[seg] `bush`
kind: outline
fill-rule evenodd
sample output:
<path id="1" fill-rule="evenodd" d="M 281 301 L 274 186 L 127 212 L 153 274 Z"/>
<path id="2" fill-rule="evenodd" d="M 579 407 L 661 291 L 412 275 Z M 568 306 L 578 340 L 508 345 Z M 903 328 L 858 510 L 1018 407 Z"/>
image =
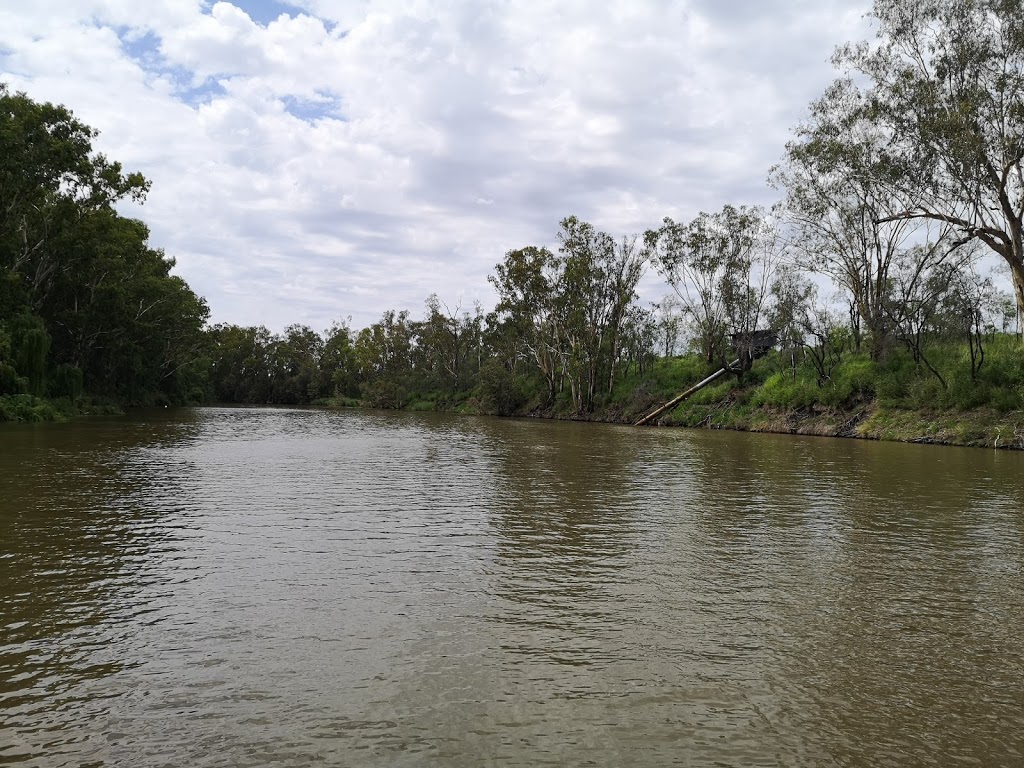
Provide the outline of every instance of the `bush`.
<path id="1" fill-rule="evenodd" d="M 407 392 L 396 383 L 382 380 L 378 380 L 363 385 L 363 398 L 366 405 L 371 408 L 392 409 L 400 409 L 404 407 L 408 398 Z"/>
<path id="2" fill-rule="evenodd" d="M 867 396 L 874 394 L 877 375 L 877 367 L 875 363 L 869 360 L 852 360 L 844 367 L 843 376 L 850 382 L 851 388 L 856 395 Z"/>
<path id="3" fill-rule="evenodd" d="M 766 406 L 785 409 L 805 408 L 814 404 L 821 398 L 821 391 L 815 382 L 799 376 L 795 380 L 790 372 L 780 372 L 770 376 L 752 398 L 751 403 L 755 406 Z"/>
<path id="4" fill-rule="evenodd" d="M 1019 390 L 998 389 L 993 392 L 990 397 L 992 407 L 999 412 L 1006 413 L 1021 409 L 1024 405 L 1024 400 Z"/>
<path id="5" fill-rule="evenodd" d="M 6 363 L 0 362 L 0 395 L 15 395 L 20 394 L 26 391 L 28 384 L 27 380 L 19 377 L 14 367 Z"/>
<path id="6" fill-rule="evenodd" d="M 906 401 L 910 391 L 910 382 L 903 371 L 884 371 L 879 374 L 875 381 L 875 392 L 880 404 L 884 406 L 895 407 L 902 407 L 906 405 Z"/>
<path id="7" fill-rule="evenodd" d="M 10 396 L 0 396 L 0 421 L 29 422 L 62 421 L 74 413 L 72 408 L 71 413 L 65 414 L 53 404 L 29 394 L 19 394 Z"/>

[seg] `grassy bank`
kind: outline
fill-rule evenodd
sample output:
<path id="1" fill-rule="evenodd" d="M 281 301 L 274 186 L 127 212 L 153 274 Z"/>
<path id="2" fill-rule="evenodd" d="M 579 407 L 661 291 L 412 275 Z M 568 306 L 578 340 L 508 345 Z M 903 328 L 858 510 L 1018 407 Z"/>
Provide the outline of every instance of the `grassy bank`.
<path id="1" fill-rule="evenodd" d="M 708 387 L 658 420 L 666 425 L 988 447 L 1024 449 L 1024 356 L 1017 338 L 1002 336 L 989 339 L 984 363 L 972 373 L 968 352 L 957 345 L 936 345 L 925 350 L 924 361 L 903 350 L 892 350 L 884 362 L 872 362 L 866 354 L 850 353 L 839 360 L 825 378 L 809 361 L 776 352 L 761 360 L 739 381 L 734 377 Z M 663 384 L 668 368 L 680 371 L 678 391 L 699 380 L 707 369 L 692 370 L 693 360 L 669 362 L 646 386 L 659 397 L 636 398 L 645 386 L 642 382 L 624 402 L 620 420 L 628 421 L 671 397 Z"/>
<path id="2" fill-rule="evenodd" d="M 661 425 L 1018 449 L 1024 449 L 1024 352 L 1017 338 L 998 334 L 986 340 L 984 363 L 972 366 L 968 350 L 957 344 L 938 344 L 923 350 L 925 357 L 919 360 L 905 350 L 891 349 L 883 362 L 873 362 L 866 354 L 848 351 L 836 358 L 825 372 L 812 359 L 797 353 L 772 352 L 741 377 L 726 376 L 656 420 Z M 500 367 L 484 366 L 470 386 L 461 391 L 421 390 L 379 380 L 367 388 L 362 399 L 350 397 L 317 400 L 312 404 L 335 408 L 369 407 L 632 423 L 706 376 L 714 369 L 695 356 L 656 359 L 640 372 L 635 367 L 618 377 L 612 391 L 599 396 L 592 413 L 575 413 L 569 391 L 560 392 L 553 403 L 546 403 L 544 383 L 528 374 L 513 374 Z M 119 412 L 115 405 L 95 401 L 45 400 L 24 394 L 0 397 L 0 421 L 59 421 L 82 414 Z"/>
<path id="3" fill-rule="evenodd" d="M 78 416 L 91 415 L 120 415 L 124 411 L 116 404 L 87 401 L 73 401 L 67 398 L 46 399 L 27 394 L 0 396 L 0 422 L 25 422 L 29 423 L 48 422 L 63 422 Z"/>
<path id="4" fill-rule="evenodd" d="M 835 361 L 825 377 L 812 361 L 797 354 L 773 352 L 741 377 L 725 377 L 656 420 L 661 425 L 1016 449 L 1024 449 L 1024 358 L 1019 341 L 1011 336 L 997 336 L 987 340 L 984 363 L 972 373 L 968 350 L 957 344 L 938 344 L 925 350 L 922 360 L 901 349 L 890 350 L 884 362 L 873 362 L 865 353 L 848 352 Z M 398 405 L 404 409 L 448 411 L 624 423 L 632 423 L 709 374 L 712 369 L 695 356 L 656 360 L 643 374 L 633 370 L 618 380 L 612 392 L 599 398 L 593 413 L 574 413 L 568 391 L 560 394 L 552 405 L 544 404 L 539 382 L 527 379 L 483 380 L 471 391 L 459 393 L 412 392 Z M 349 399 L 332 404 L 352 407 L 360 402 Z"/>

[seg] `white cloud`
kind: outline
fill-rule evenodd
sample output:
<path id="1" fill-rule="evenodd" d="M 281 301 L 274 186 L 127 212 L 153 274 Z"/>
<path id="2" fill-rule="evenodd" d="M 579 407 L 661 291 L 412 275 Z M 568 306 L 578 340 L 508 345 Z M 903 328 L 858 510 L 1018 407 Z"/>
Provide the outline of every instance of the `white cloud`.
<path id="1" fill-rule="evenodd" d="M 196 0 L 46 0 L 14 12 L 0 10 L 0 79 L 40 100 L 63 102 L 102 133 L 97 147 L 153 180 L 153 193 L 138 215 L 151 225 L 154 243 L 178 258 L 178 271 L 210 302 L 216 320 L 281 327 L 294 321 L 325 327 L 334 318 L 352 315 L 357 326 L 372 322 L 386 308 L 419 310 L 428 294 L 492 301 L 486 276 L 508 248 L 552 242 L 559 218 L 573 213 L 616 235 L 642 231 L 667 215 L 683 219 L 725 204 L 770 202 L 763 178 L 807 104 L 833 76 L 827 61 L 834 44 L 867 36 L 860 10 L 842 2 L 671 2 L 591 3 L 295 0 L 292 12 L 260 25 L 265 9 L 243 1 L 203 4 Z M 649 279 L 647 288 L 656 299 L 662 289 Z"/>

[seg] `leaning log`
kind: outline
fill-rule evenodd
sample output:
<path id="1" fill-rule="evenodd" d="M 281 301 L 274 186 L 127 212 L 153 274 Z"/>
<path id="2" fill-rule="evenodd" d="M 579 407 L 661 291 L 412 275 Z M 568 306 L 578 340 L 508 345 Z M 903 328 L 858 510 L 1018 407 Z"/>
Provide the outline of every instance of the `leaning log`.
<path id="1" fill-rule="evenodd" d="M 662 406 L 659 407 L 636 422 L 633 426 L 641 426 L 649 422 L 666 411 L 674 407 L 716 380 L 726 373 L 730 371 L 736 370 L 740 363 L 739 358 L 728 366 L 724 367 L 688 389 Z"/>

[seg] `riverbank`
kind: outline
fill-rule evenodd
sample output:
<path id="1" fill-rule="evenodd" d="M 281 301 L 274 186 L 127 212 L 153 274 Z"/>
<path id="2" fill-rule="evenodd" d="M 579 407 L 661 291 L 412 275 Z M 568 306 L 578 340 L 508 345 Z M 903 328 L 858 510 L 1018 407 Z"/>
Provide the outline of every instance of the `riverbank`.
<path id="1" fill-rule="evenodd" d="M 863 403 L 853 409 L 818 406 L 784 409 L 765 407 L 754 408 L 745 403 L 741 393 L 733 393 L 733 397 L 697 404 L 683 404 L 642 429 L 651 427 L 705 429 L 800 435 L 1024 451 L 1024 411 L 999 412 L 989 407 L 967 411 L 907 410 L 880 406 L 877 402 Z M 633 424 L 645 413 L 638 410 L 613 407 L 582 415 L 549 409 L 523 410 L 507 416 L 536 419 L 624 424 Z M 402 410 L 454 412 L 469 415 L 493 415 L 474 398 L 469 398 L 453 407 L 434 407 L 430 401 L 421 400 Z M 325 402 L 321 406 L 338 410 L 362 407 L 359 401 L 348 399 L 343 402 Z"/>
<path id="2" fill-rule="evenodd" d="M 941 378 L 903 351 L 894 349 L 885 362 L 873 362 L 865 355 L 851 352 L 836 362 L 825 377 L 805 361 L 788 361 L 778 351 L 759 361 L 739 381 L 733 376 L 714 383 L 658 418 L 655 423 L 664 426 L 807 435 L 958 446 L 1024 450 L 1024 375 L 1021 371 L 1019 342 L 1011 338 L 990 339 L 986 364 L 972 375 L 957 345 L 936 346 L 927 350 Z M 416 393 L 399 400 L 402 409 L 451 411 L 463 413 L 632 424 L 710 373 L 706 364 L 692 356 L 657 360 L 643 371 L 626 372 L 590 413 L 574 413 L 567 391 L 550 404 L 543 404 L 535 382 L 515 392 L 509 379 L 497 387 L 478 386 L 472 391 L 455 394 Z M 380 405 L 350 399 L 325 403 L 334 406 Z"/>
<path id="3" fill-rule="evenodd" d="M 966 411 L 906 410 L 881 407 L 876 403 L 865 403 L 855 409 L 814 406 L 793 409 L 753 408 L 735 398 L 699 404 L 684 404 L 655 421 L 657 426 L 819 436 L 955 446 L 993 448 L 1003 450 L 1024 450 L 1024 410 L 1003 413 L 987 408 Z M 0 422 L 63 422 L 76 417 L 94 415 L 122 415 L 124 411 L 114 406 L 70 407 L 66 404 L 34 398 L 11 402 L 12 398 L 1 398 L 0 403 Z M 643 414 L 638 411 L 613 407 L 585 415 L 573 414 L 547 409 L 522 410 L 509 416 L 555 420 L 632 424 Z M 418 400 L 399 410 L 455 412 L 470 415 L 493 415 L 474 397 L 456 403 L 440 404 L 436 401 Z M 367 407 L 356 398 L 321 401 L 317 407 L 337 410 Z"/>
<path id="4" fill-rule="evenodd" d="M 806 435 L 971 447 L 982 447 L 1024 451 L 1024 412 L 999 413 L 990 409 L 954 412 L 932 411 L 909 411 L 885 408 L 871 402 L 854 411 L 815 407 L 785 411 L 772 409 L 751 410 L 723 403 L 720 408 L 701 408 L 684 411 L 667 421 L 666 425 L 743 431 Z"/>
<path id="5" fill-rule="evenodd" d="M 941 380 L 897 350 L 883 363 L 874 363 L 862 355 L 851 354 L 837 364 L 824 381 L 806 364 L 786 366 L 779 352 L 759 361 L 740 379 L 730 376 L 709 386 L 656 420 L 656 424 L 665 426 L 853 438 L 888 441 L 1024 450 L 1024 386 L 1017 362 L 1020 347 L 1009 341 L 990 344 L 989 361 L 973 378 L 964 374 L 963 361 L 933 349 L 945 377 Z M 330 408 L 378 408 L 632 424 L 708 374 L 708 365 L 692 356 L 657 359 L 643 370 L 626 371 L 588 414 L 575 412 L 568 392 L 562 392 L 551 405 L 543 402 L 540 382 L 527 377 L 488 378 L 482 374 L 472 387 L 459 391 L 411 391 L 395 386 L 394 396 L 381 401 L 378 387 L 367 390 L 367 398 L 342 397 L 316 400 L 308 405 Z M 62 421 L 82 415 L 109 415 L 123 412 L 116 404 L 88 398 L 47 400 L 28 395 L 0 396 L 0 421 Z"/>
<path id="6" fill-rule="evenodd" d="M 44 422 L 63 422 L 75 417 L 94 415 L 121 415 L 125 412 L 116 404 L 76 401 L 66 398 L 46 399 L 27 394 L 0 396 L 0 423 L 5 422 L 37 423 Z"/>
<path id="7" fill-rule="evenodd" d="M 725 399 L 719 402 L 687 407 L 685 404 L 654 422 L 658 427 L 708 429 L 860 439 L 938 445 L 993 448 L 1004 450 L 1024 450 L 1024 411 L 1000 413 L 991 409 L 977 409 L 969 411 L 904 410 L 881 407 L 876 403 L 866 403 L 852 410 L 813 406 L 795 409 L 754 408 Z M 633 415 L 596 413 L 582 419 L 548 412 L 521 413 L 528 417 L 630 424 L 636 423 Z"/>

